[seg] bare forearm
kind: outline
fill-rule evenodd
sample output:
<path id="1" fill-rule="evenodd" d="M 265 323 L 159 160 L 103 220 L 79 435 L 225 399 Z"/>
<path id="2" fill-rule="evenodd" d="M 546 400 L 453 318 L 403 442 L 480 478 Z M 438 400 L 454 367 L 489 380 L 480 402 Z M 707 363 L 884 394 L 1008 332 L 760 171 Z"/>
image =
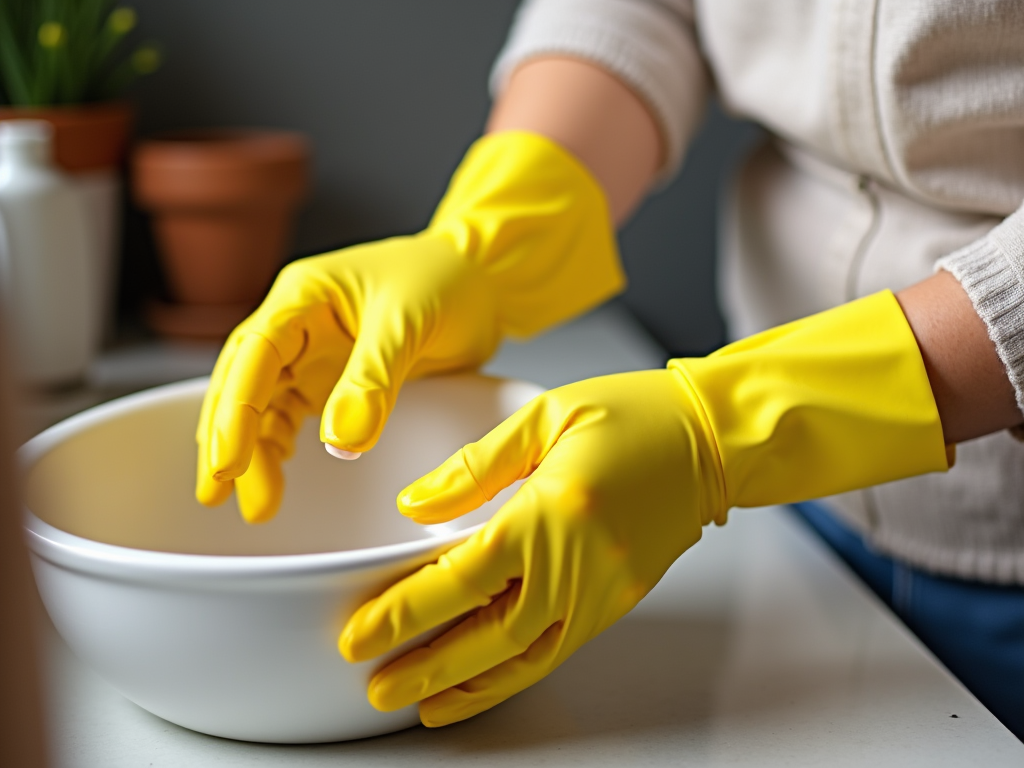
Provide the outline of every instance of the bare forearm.
<path id="1" fill-rule="evenodd" d="M 493 110 L 488 125 L 488 132 L 528 130 L 551 138 L 572 153 L 587 166 L 604 189 L 615 223 L 620 224 L 626 220 L 642 199 L 663 160 L 662 140 L 655 120 L 645 104 L 628 86 L 598 66 L 577 59 L 552 57 L 531 60 L 516 70 Z"/>
<path id="2" fill-rule="evenodd" d="M 919 344 L 942 422 L 945 439 L 948 444 L 960 442 L 1018 425 L 1024 420 L 1016 404 L 1014 391 L 985 326 L 959 282 L 949 272 L 941 271 L 926 280 L 898 293 L 897 297 Z"/>

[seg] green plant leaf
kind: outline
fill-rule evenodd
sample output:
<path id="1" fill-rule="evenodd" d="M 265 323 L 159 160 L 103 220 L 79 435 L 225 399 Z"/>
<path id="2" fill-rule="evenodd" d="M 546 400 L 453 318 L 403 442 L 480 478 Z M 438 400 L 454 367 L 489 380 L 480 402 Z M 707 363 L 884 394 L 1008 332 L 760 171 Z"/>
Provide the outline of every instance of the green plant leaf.
<path id="1" fill-rule="evenodd" d="M 12 105 L 23 105 L 30 102 L 29 65 L 22 41 L 17 32 L 25 27 L 25 20 L 30 4 L 24 0 L 0 0 L 0 80 L 7 97 Z"/>
<path id="2" fill-rule="evenodd" d="M 72 104 L 119 95 L 141 72 L 132 63 L 134 54 L 125 49 L 124 44 L 136 25 L 135 10 L 111 0 L 0 0 L 0 89 L 13 104 L 32 106 Z"/>

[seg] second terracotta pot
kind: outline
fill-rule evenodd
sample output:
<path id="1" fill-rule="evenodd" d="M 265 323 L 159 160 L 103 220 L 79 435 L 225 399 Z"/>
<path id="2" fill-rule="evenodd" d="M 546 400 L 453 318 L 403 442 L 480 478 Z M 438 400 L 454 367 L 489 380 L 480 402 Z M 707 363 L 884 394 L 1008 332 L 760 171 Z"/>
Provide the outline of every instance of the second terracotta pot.
<path id="1" fill-rule="evenodd" d="M 173 303 L 156 303 L 150 308 L 149 321 L 156 331 L 172 336 L 221 339 L 254 308 L 271 283 L 287 252 L 293 216 L 308 187 L 308 144 L 300 134 L 250 130 L 212 130 L 168 134 L 144 141 L 134 154 L 134 192 L 139 205 L 152 213 L 156 238 Z"/>

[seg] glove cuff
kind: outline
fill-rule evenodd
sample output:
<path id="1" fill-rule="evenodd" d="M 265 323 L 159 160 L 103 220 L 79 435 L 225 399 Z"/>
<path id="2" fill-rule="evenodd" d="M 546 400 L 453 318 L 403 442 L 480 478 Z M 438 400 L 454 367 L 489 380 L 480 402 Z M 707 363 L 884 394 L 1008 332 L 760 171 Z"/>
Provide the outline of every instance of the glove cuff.
<path id="1" fill-rule="evenodd" d="M 530 132 L 512 131 L 487 135 L 473 144 L 454 176 L 427 230 L 450 237 L 461 254 L 481 267 L 496 287 L 500 305 L 499 314 L 503 334 L 521 337 L 530 335 L 586 311 L 625 288 L 625 278 L 620 265 L 614 230 L 603 190 L 583 164 L 554 141 Z"/>
<path id="2" fill-rule="evenodd" d="M 668 366 L 687 379 L 705 414 L 709 443 L 717 447 L 723 472 L 727 508 L 786 503 L 826 496 L 934 471 L 946 471 L 950 465 L 938 412 L 918 344 L 893 293 L 886 291 L 774 329 L 727 346 L 706 358 L 671 360 Z"/>

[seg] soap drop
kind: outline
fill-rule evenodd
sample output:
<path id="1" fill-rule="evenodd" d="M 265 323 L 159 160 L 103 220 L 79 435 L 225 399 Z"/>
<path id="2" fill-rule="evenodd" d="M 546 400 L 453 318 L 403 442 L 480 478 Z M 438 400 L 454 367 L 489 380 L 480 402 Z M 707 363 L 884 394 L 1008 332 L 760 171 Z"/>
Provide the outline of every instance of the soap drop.
<path id="1" fill-rule="evenodd" d="M 337 448 L 324 442 L 324 447 L 329 454 L 337 458 L 345 460 L 353 460 L 357 459 L 361 456 L 361 452 L 352 452 Z"/>

